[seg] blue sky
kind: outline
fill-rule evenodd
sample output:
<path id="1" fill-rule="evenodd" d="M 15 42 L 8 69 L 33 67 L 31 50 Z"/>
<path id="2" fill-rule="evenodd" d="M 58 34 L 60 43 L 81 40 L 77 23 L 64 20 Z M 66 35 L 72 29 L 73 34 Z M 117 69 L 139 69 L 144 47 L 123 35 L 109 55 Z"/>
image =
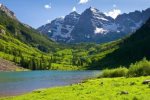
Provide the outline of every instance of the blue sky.
<path id="1" fill-rule="evenodd" d="M 90 7 L 91 6 L 96 8 L 103 12 L 104 12 L 111 15 L 121 13 L 126 13 L 131 12 L 137 10 L 143 10 L 150 7 L 150 0 L 0 0 L 0 4 L 1 3 L 5 5 L 15 13 L 17 17 L 20 21 L 29 25 L 35 28 L 36 28 L 58 17 L 64 16 L 70 13 L 72 10 L 73 9 L 80 13 L 84 11 L 85 9 Z"/>

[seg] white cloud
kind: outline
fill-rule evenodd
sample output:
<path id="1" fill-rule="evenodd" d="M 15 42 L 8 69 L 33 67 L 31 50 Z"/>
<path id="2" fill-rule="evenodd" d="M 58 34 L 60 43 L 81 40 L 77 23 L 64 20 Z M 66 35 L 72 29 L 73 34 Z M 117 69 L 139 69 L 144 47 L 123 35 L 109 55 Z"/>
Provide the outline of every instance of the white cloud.
<path id="1" fill-rule="evenodd" d="M 72 10 L 72 11 L 76 11 L 77 10 L 75 6 L 74 6 Z"/>
<path id="2" fill-rule="evenodd" d="M 85 4 L 90 1 L 88 0 L 80 0 L 79 3 L 80 4 Z"/>
<path id="3" fill-rule="evenodd" d="M 105 15 L 110 16 L 115 19 L 117 16 L 121 14 L 121 10 L 119 9 L 113 9 L 113 10 L 107 13 L 105 13 Z"/>
<path id="4" fill-rule="evenodd" d="M 45 7 L 43 8 L 47 9 L 51 9 L 51 4 L 47 4 L 43 6 Z"/>

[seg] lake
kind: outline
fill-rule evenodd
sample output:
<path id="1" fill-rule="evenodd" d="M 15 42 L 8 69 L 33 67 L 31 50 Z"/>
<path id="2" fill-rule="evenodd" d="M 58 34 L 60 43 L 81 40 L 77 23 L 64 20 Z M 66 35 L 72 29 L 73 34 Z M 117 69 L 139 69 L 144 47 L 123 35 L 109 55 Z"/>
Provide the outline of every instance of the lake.
<path id="1" fill-rule="evenodd" d="M 30 71 L 26 72 L 0 72 L 0 96 L 9 96 L 18 95 L 35 90 L 36 89 L 46 88 L 60 86 L 69 85 L 75 83 L 81 82 L 81 81 L 89 78 L 93 78 L 99 75 L 100 73 L 100 71 Z"/>

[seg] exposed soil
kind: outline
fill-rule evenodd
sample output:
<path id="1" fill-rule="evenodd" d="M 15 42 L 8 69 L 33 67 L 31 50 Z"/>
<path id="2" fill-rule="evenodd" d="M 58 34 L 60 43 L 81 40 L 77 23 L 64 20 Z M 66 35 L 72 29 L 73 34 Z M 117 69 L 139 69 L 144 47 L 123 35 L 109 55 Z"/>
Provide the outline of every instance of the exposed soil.
<path id="1" fill-rule="evenodd" d="M 1 58 L 0 59 L 0 71 L 20 71 L 25 70 L 25 69 L 17 65 L 12 62 L 5 60 Z"/>

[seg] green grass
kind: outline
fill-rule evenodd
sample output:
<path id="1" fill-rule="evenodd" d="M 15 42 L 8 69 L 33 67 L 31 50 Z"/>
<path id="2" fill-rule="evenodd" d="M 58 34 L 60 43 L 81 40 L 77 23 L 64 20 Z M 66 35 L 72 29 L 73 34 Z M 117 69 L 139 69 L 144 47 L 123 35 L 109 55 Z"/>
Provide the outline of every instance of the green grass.
<path id="1" fill-rule="evenodd" d="M 72 85 L 63 87 L 58 87 L 54 88 L 37 90 L 27 94 L 19 96 L 14 97 L 2 98 L 0 100 L 149 100 L 150 94 L 150 87 L 148 84 L 144 85 L 142 83 L 144 80 L 149 79 L 150 79 L 150 75 L 146 77 L 128 78 L 108 78 L 94 79 L 86 81 L 82 83 Z M 122 91 L 126 91 L 129 93 L 127 94 L 123 94 L 119 93 Z"/>

